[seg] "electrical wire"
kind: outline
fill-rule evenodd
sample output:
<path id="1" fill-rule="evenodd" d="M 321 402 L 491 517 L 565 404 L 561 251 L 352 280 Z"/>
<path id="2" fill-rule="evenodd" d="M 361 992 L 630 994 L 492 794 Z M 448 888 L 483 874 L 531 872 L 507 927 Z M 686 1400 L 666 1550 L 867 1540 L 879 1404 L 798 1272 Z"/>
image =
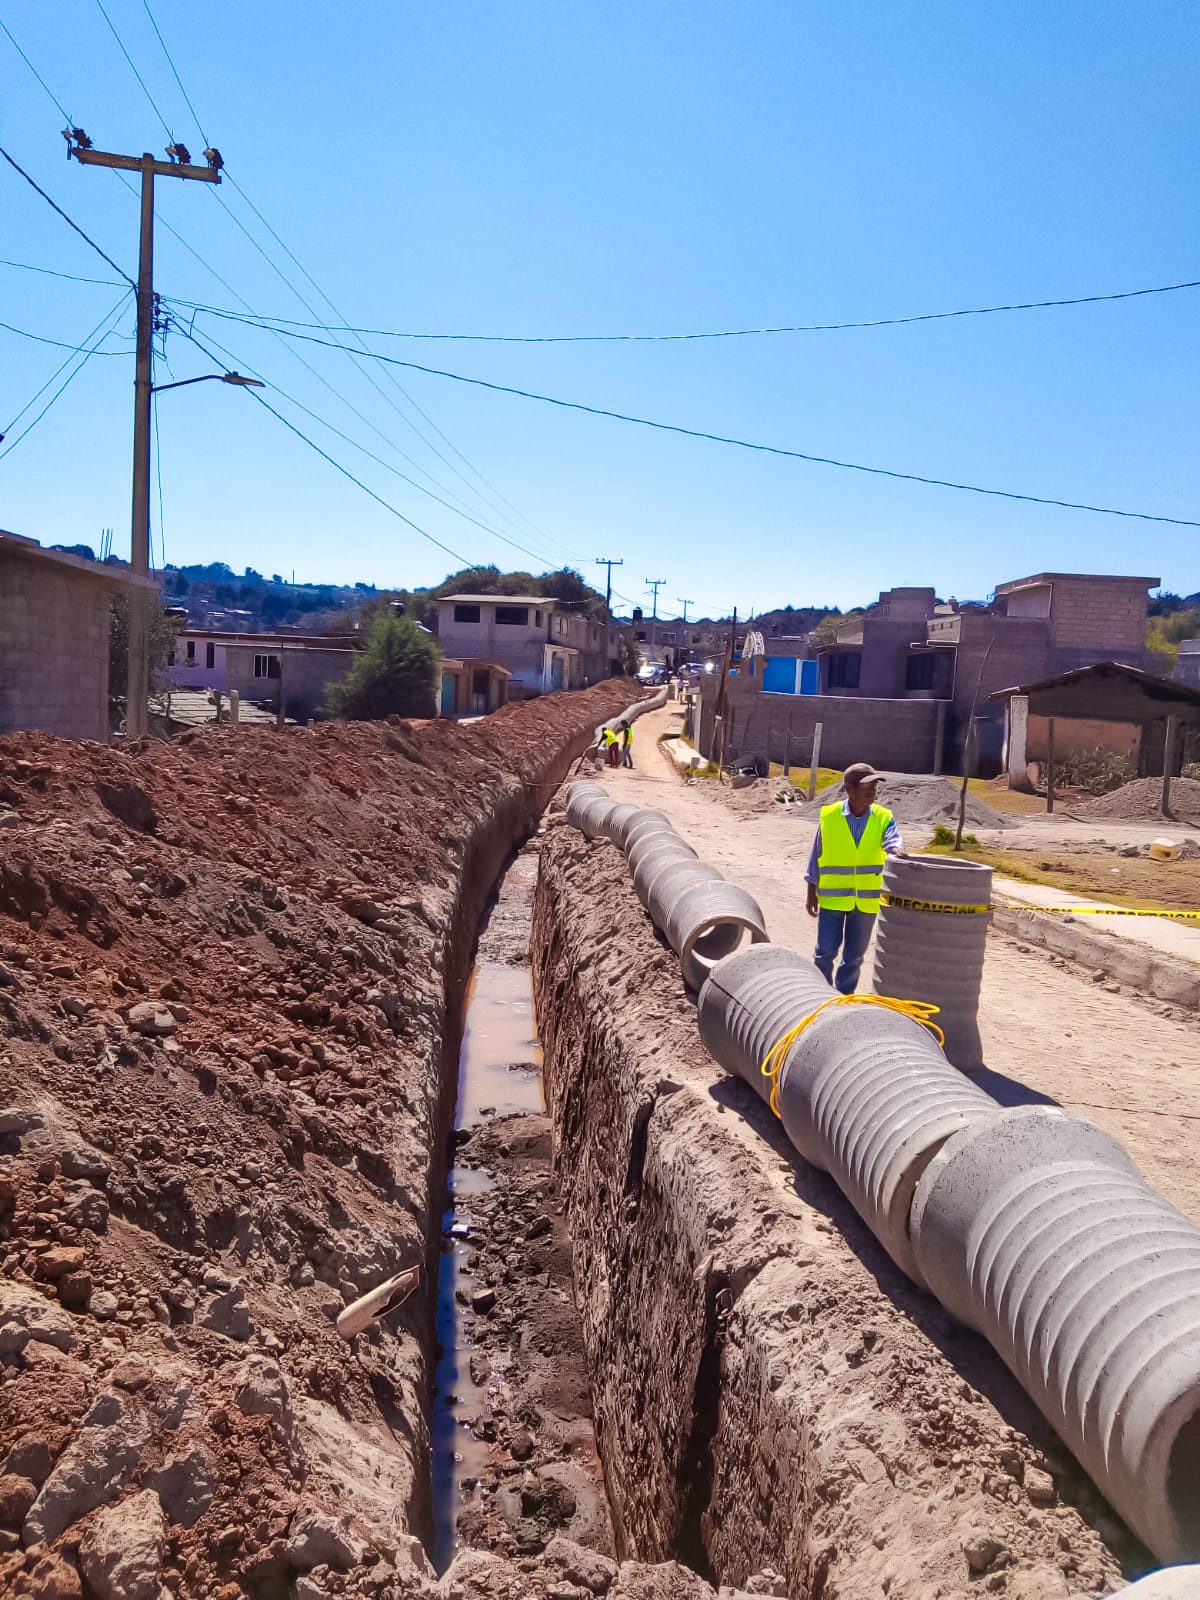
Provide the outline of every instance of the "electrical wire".
<path id="1" fill-rule="evenodd" d="M 74 359 L 73 353 L 65 359 L 20 411 L 11 420 L 4 431 L 5 435 L 9 434 L 13 428 Z M 79 348 L 85 348 L 87 344 L 126 302 L 123 294 L 116 306 L 102 318 L 85 337 L 84 344 Z"/>
<path id="2" fill-rule="evenodd" d="M 40 411 L 15 439 L 11 440 L 0 453 L 0 461 L 9 454 L 38 424 L 83 369 L 111 329 L 108 325 L 115 322 L 126 304 L 123 295 L 118 302 L 93 330 L 94 342 L 90 348 L 84 347 L 81 352 L 71 354 L 13 421 L 6 432 L 27 412 L 40 396 L 68 365 L 76 363 L 73 369 Z"/>
<path id="3" fill-rule="evenodd" d="M 37 81 L 58 110 L 69 128 L 73 124 L 73 119 L 49 87 L 2 19 L 0 19 L 0 27 Z"/>
<path id="4" fill-rule="evenodd" d="M 136 292 L 136 282 L 121 268 L 112 259 L 40 186 L 20 165 L 5 148 L 0 147 L 0 155 L 93 250 Z"/>
<path id="5" fill-rule="evenodd" d="M 42 344 L 80 353 L 87 347 L 78 345 L 34 333 L 0 321 L 0 329 Z M 112 356 L 127 354 L 127 352 L 115 351 L 94 351 L 89 353 Z"/>
<path id="6" fill-rule="evenodd" d="M 373 359 L 500 394 L 506 394 L 559 408 L 727 446 L 902 481 L 999 498 L 1128 519 L 1200 528 L 1200 521 L 1110 507 L 971 484 L 853 462 L 719 434 L 530 391 L 375 353 Z M 293 330 L 285 336 L 334 348 L 347 348 Z"/>
<path id="7" fill-rule="evenodd" d="M 101 279 L 73 274 L 54 269 L 0 257 L 0 267 L 12 268 L 84 284 L 114 287 L 121 287 L 113 279 Z"/>
<path id="8" fill-rule="evenodd" d="M 1058 299 L 1013 303 L 857 321 L 769 326 L 708 331 L 657 334 L 513 335 L 458 333 L 427 333 L 301 322 L 272 315 L 262 320 L 288 327 L 319 329 L 326 332 L 398 339 L 513 344 L 661 343 L 874 329 L 977 316 L 1105 303 L 1200 288 L 1200 279 L 1132 290 Z M 189 304 L 190 308 L 220 314 L 217 308 Z"/>
<path id="9" fill-rule="evenodd" d="M 312 410 L 279 386 L 274 380 L 269 380 L 272 391 L 324 428 L 399 479 L 481 530 L 538 562 L 546 560 L 539 552 L 532 550 L 424 487 Z M 261 378 L 263 374 L 210 335 L 209 340 L 217 352 L 231 363 L 235 369 Z M 193 333 L 173 324 L 181 334 L 215 362 L 217 358 Z"/>
<path id="10" fill-rule="evenodd" d="M 153 110 L 172 144 L 176 142 L 172 131 L 140 72 L 121 38 L 101 0 L 94 0 L 120 50 Z"/>
<path id="11" fill-rule="evenodd" d="M 210 142 L 196 110 L 186 89 L 147 0 L 143 0 L 143 6 L 177 84 L 207 148 Z"/>

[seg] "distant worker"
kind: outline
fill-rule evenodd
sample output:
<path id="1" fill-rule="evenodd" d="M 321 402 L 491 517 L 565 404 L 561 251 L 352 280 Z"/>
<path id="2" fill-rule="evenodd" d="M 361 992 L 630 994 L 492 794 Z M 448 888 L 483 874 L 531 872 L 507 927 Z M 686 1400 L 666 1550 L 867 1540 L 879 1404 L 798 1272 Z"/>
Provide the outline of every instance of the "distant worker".
<path id="1" fill-rule="evenodd" d="M 614 768 L 620 766 L 620 736 L 615 728 L 606 725 L 603 732 L 603 737 L 606 765 Z"/>
<path id="2" fill-rule="evenodd" d="M 633 731 L 629 721 L 623 719 L 621 725 L 621 754 L 623 768 L 633 768 L 632 753 Z"/>
<path id="3" fill-rule="evenodd" d="M 806 873 L 808 915 L 818 919 L 815 964 L 827 981 L 834 983 L 834 964 L 841 952 L 835 987 L 842 994 L 854 993 L 879 907 L 886 855 L 904 855 L 903 842 L 892 813 L 875 799 L 882 778 L 868 763 L 854 763 L 842 775 L 846 800 L 823 806 Z"/>

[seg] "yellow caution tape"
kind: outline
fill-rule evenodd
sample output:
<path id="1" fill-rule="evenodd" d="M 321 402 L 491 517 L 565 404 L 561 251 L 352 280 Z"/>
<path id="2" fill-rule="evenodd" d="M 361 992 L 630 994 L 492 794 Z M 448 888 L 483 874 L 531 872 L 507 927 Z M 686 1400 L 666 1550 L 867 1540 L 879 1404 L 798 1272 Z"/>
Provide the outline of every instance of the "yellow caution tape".
<path id="1" fill-rule="evenodd" d="M 760 1073 L 771 1081 L 770 1108 L 778 1118 L 781 1114 L 778 1105 L 778 1074 L 791 1047 L 814 1019 L 828 1007 L 870 1004 L 910 1017 L 931 1031 L 940 1045 L 944 1045 L 944 1032 L 930 1019 L 941 1010 L 937 1005 L 927 1002 L 866 994 L 835 995 L 822 1003 L 778 1039 L 761 1065 Z"/>
<path id="2" fill-rule="evenodd" d="M 1188 922 L 1200 922 L 1200 910 L 1178 910 L 1131 908 L 1112 908 L 1097 906 L 1047 906 L 1011 901 L 985 905 L 970 905 L 927 901 L 889 895 L 885 892 L 881 897 L 881 903 L 905 909 L 938 913 L 961 914 L 988 914 L 996 908 L 1034 911 L 1042 913 L 1078 915 L 1153 917 Z"/>

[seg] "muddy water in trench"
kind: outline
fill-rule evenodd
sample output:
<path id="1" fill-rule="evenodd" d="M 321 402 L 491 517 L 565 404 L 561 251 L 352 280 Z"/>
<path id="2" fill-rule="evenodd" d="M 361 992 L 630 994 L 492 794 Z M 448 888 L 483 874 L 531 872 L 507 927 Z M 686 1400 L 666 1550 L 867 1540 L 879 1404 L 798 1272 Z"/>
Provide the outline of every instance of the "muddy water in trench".
<path id="1" fill-rule="evenodd" d="M 569 1237 L 552 1186 L 550 1123 L 545 1115 L 529 962 L 532 903 L 537 873 L 537 849 L 530 848 L 514 859 L 482 928 L 465 1002 L 454 1129 L 455 1146 L 444 1216 L 437 1319 L 439 1353 L 432 1421 L 434 1563 L 442 1571 L 462 1544 L 508 1554 L 535 1554 L 556 1532 L 608 1551 L 612 1534 L 595 1444 L 583 1347 L 572 1299 Z"/>

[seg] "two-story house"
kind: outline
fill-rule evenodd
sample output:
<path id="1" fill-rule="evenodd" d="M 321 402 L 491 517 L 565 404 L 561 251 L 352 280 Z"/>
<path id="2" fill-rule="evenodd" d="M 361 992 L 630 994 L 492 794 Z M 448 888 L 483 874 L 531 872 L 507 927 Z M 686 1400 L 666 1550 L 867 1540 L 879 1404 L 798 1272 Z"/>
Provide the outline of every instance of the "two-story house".
<path id="1" fill-rule="evenodd" d="M 544 596 L 455 594 L 439 600 L 437 630 L 442 649 L 452 657 L 481 658 L 498 664 L 509 671 L 508 699 L 518 700 L 557 690 L 583 688 L 609 675 L 610 629 L 572 605 Z"/>

